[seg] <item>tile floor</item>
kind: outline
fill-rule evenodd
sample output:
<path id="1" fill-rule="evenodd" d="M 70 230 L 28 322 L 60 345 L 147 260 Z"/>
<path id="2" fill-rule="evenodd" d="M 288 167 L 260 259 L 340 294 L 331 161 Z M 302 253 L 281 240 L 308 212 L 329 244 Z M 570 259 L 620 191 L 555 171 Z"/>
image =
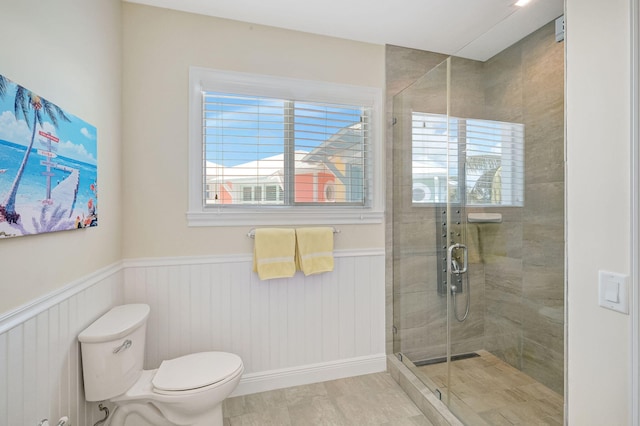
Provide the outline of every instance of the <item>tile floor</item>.
<path id="1" fill-rule="evenodd" d="M 451 399 L 452 412 L 466 424 L 477 426 L 488 425 L 496 426 L 503 425 L 563 425 L 563 397 L 535 380 L 486 351 L 476 351 L 481 356 L 452 362 L 451 379 L 452 394 Z M 446 363 L 418 367 L 419 373 L 423 374 L 445 393 L 446 389 Z"/>
<path id="2" fill-rule="evenodd" d="M 296 426 L 313 425 L 351 426 L 362 425 L 417 426 L 432 426 L 431 422 L 422 414 L 387 372 L 372 374 L 277 390 L 227 399 L 223 406 L 224 426 Z M 479 357 L 452 362 L 452 411 L 466 424 L 475 426 L 526 425 L 563 425 L 563 397 L 485 351 L 478 351 Z M 446 364 L 442 363 L 417 368 L 423 378 L 445 392 L 446 388 Z"/>
<path id="3" fill-rule="evenodd" d="M 354 426 L 360 425 L 417 426 L 431 426 L 432 424 L 418 409 L 387 372 L 365 375 L 236 397 L 227 399 L 223 404 L 224 426 L 280 426 L 293 425 L 297 426 L 310 425 Z"/>

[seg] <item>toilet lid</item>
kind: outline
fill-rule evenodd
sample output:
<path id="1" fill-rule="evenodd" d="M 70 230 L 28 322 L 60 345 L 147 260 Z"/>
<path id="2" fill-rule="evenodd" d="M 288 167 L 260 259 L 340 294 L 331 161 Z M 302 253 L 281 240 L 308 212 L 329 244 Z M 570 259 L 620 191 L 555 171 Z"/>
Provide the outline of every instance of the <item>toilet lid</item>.
<path id="1" fill-rule="evenodd" d="M 242 361 L 240 357 L 232 353 L 220 352 L 201 352 L 180 357 L 170 360 L 166 360 L 162 362 L 152 381 L 153 386 L 157 389 L 163 391 L 181 391 L 199 388 L 210 385 L 225 379 L 235 373 L 242 368 Z"/>

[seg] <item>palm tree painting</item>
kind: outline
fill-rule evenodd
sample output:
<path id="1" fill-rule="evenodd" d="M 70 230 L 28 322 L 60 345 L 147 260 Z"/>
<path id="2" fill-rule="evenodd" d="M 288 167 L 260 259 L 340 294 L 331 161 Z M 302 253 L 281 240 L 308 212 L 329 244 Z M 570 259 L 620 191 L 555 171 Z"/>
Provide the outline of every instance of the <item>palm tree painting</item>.
<path id="1" fill-rule="evenodd" d="M 0 238 L 79 228 L 97 225 L 97 168 L 96 131 L 95 127 L 72 115 L 46 99 L 0 75 Z"/>

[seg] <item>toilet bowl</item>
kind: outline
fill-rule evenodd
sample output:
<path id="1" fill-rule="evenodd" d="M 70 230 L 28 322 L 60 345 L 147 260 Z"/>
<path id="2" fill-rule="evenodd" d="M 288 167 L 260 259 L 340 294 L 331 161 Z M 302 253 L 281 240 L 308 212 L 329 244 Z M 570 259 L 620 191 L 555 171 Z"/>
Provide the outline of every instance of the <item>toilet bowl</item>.
<path id="1" fill-rule="evenodd" d="M 156 426 L 190 425 L 195 426 L 222 426 L 222 403 L 236 387 L 244 370 L 243 363 L 239 356 L 224 352 L 199 352 L 164 361 L 157 370 L 142 370 L 147 319 L 150 310 L 147 304 L 135 304 L 115 307 L 97 320 L 78 336 L 81 346 L 86 400 L 91 401 L 109 401 L 115 404 L 116 408 L 110 420 L 109 425 L 119 426 L 143 423 Z"/>

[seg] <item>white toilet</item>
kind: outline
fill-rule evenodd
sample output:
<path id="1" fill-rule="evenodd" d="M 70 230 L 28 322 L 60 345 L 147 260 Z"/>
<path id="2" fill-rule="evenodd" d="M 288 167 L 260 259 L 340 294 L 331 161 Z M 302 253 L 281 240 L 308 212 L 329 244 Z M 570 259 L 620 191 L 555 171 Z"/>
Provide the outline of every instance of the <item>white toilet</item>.
<path id="1" fill-rule="evenodd" d="M 85 394 L 87 401 L 109 401 L 115 404 L 116 408 L 108 424 L 118 426 L 143 423 L 158 426 L 188 425 L 193 426 L 223 426 L 222 403 L 236 387 L 244 370 L 243 363 L 239 356 L 224 352 L 200 352 L 164 361 L 157 370 L 143 370 L 146 324 L 150 309 L 147 304 L 130 304 L 115 307 L 94 322 L 78 336 L 81 346 Z"/>

